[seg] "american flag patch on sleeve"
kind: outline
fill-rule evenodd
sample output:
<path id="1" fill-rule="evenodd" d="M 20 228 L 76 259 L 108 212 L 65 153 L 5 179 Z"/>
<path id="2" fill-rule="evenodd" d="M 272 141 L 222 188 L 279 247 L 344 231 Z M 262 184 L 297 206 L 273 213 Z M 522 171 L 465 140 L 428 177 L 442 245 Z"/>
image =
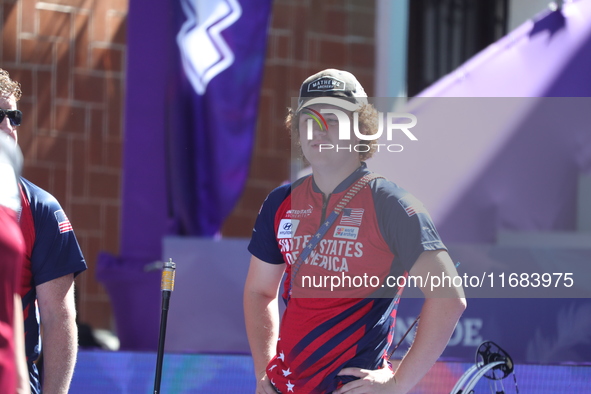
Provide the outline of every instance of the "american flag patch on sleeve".
<path id="1" fill-rule="evenodd" d="M 404 209 L 409 217 L 410 217 L 418 213 L 424 213 L 427 211 L 423 205 L 418 199 L 411 195 L 408 195 L 398 200 L 400 204 Z"/>
<path id="2" fill-rule="evenodd" d="M 60 233 L 64 233 L 69 231 L 73 231 L 71 224 L 63 210 L 59 210 L 54 212 L 54 214 L 58 223 L 58 225 Z"/>

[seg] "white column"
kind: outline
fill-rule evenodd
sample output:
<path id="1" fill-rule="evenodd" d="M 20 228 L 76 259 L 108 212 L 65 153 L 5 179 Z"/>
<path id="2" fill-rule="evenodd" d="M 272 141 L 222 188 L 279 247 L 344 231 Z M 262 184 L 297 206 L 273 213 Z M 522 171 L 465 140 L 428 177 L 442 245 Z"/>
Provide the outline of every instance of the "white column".
<path id="1" fill-rule="evenodd" d="M 376 5 L 376 74 L 374 92 L 374 97 L 406 97 L 407 58 L 408 16 L 408 0 L 377 0 Z"/>

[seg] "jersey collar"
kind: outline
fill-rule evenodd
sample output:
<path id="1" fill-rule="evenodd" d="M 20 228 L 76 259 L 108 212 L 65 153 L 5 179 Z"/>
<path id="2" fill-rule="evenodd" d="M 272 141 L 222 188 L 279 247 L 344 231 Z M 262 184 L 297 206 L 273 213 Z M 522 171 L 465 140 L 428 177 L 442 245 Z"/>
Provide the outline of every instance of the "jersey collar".
<path id="1" fill-rule="evenodd" d="M 365 162 L 361 162 L 361 165 L 352 173 L 335 188 L 332 194 L 336 194 L 348 190 L 359 178 L 371 172 L 367 169 L 367 165 Z M 312 175 L 312 179 L 313 191 L 316 192 L 321 193 L 321 191 L 315 182 Z"/>

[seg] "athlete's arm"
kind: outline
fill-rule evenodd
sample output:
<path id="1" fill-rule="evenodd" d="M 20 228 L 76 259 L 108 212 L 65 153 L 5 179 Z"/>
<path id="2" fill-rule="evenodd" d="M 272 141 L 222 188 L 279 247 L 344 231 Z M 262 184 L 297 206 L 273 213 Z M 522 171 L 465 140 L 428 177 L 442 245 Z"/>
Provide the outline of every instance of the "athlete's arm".
<path id="1" fill-rule="evenodd" d="M 22 310 L 23 310 L 21 298 L 18 294 L 14 294 L 14 332 L 15 340 L 14 338 L 15 355 L 17 371 L 17 394 L 30 394 L 29 374 L 26 362 L 24 337 L 23 332 L 24 334 L 23 315 Z"/>
<path id="2" fill-rule="evenodd" d="M 278 291 L 285 268 L 285 264 L 270 264 L 252 256 L 244 290 L 244 309 L 247 334 L 253 359 L 257 383 L 257 393 L 266 394 L 275 393 L 266 377 L 266 366 L 275 354 L 279 328 Z"/>
<path id="3" fill-rule="evenodd" d="M 426 283 L 422 290 L 425 296 L 425 301 L 422 308 L 416 335 L 413 343 L 409 351 L 400 364 L 394 375 L 397 384 L 406 394 L 426 374 L 444 350 L 452 334 L 461 315 L 467 306 L 462 287 L 435 287 L 431 289 L 430 284 Z M 419 275 L 426 279 L 427 275 L 444 275 L 452 278 L 459 275 L 448 253 L 444 250 L 423 252 L 411 270 L 410 275 Z"/>
<path id="4" fill-rule="evenodd" d="M 69 274 L 36 286 L 41 321 L 43 328 L 42 338 L 44 363 L 43 364 L 43 393 L 52 394 L 67 394 L 73 373 L 77 355 L 77 339 L 76 314 L 74 298 L 74 279 L 73 274 Z"/>
<path id="5" fill-rule="evenodd" d="M 421 289 L 426 297 L 420 315 L 420 320 L 414 341 L 408 352 L 399 365 L 393 376 L 384 369 L 375 371 L 363 370 L 356 368 L 345 368 L 338 374 L 358 376 L 360 379 L 349 383 L 334 393 L 338 394 L 349 393 L 407 393 L 416 385 L 435 363 L 445 348 L 466 305 L 463 287 L 435 287 L 431 289 L 429 283 L 425 283 Z M 453 262 L 446 251 L 442 250 L 422 252 L 411 270 L 410 275 L 422 276 L 426 281 L 427 274 L 440 276 L 444 274 L 452 278 L 458 275 Z"/>

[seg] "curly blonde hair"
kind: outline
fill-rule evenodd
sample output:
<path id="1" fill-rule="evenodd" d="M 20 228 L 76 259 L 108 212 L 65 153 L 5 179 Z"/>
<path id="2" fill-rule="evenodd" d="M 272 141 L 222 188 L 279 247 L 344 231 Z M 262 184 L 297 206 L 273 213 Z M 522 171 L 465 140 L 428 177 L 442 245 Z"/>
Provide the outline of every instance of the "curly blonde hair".
<path id="1" fill-rule="evenodd" d="M 372 104 L 365 104 L 354 112 L 358 112 L 358 120 L 359 132 L 364 135 L 375 135 L 378 131 L 378 120 L 379 113 Z M 303 156 L 299 140 L 300 136 L 299 131 L 297 117 L 300 113 L 296 113 L 290 108 L 288 108 L 288 113 L 285 120 L 285 124 L 292 138 L 292 142 L 299 150 L 299 154 Z M 373 139 L 363 140 L 363 144 L 369 146 L 369 151 L 359 152 L 360 160 L 364 161 L 372 157 L 377 149 L 377 143 L 378 139 Z"/>
<path id="2" fill-rule="evenodd" d="M 14 96 L 17 102 L 21 98 L 22 94 L 21 88 L 21 84 L 11 79 L 8 72 L 5 70 L 0 68 L 0 94 L 7 96 Z"/>

